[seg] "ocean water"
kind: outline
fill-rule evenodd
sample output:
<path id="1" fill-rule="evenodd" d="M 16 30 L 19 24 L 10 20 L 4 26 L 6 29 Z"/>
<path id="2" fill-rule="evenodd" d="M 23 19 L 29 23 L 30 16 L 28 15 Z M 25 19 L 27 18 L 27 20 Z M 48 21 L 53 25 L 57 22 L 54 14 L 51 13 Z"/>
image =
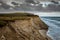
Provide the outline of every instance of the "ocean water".
<path id="1" fill-rule="evenodd" d="M 52 40 L 60 40 L 60 17 L 41 17 L 41 20 L 47 24 L 49 26 L 48 29 L 47 35 L 50 37 L 51 37 Z"/>

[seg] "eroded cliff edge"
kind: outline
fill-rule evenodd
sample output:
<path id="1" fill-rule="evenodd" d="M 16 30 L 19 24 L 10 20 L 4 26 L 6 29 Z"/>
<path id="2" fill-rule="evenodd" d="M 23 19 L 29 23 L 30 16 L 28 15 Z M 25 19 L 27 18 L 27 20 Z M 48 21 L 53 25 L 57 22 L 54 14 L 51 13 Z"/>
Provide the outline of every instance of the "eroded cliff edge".
<path id="1" fill-rule="evenodd" d="M 48 26 L 43 22 L 42 21 L 39 17 L 39 16 L 31 14 L 25 13 L 21 14 L 23 13 L 15 13 L 11 14 L 0 14 L 0 40 L 49 40 L 46 34 L 46 33 L 48 30 Z"/>

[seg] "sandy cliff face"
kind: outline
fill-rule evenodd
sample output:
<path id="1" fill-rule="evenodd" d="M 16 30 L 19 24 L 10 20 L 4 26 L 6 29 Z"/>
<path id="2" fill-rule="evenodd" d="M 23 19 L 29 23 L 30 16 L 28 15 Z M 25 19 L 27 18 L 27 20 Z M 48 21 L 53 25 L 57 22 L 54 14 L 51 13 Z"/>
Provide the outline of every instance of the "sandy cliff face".
<path id="1" fill-rule="evenodd" d="M 48 29 L 47 25 L 41 21 L 39 17 L 37 16 L 33 16 L 35 15 L 31 16 L 26 16 L 28 17 L 24 16 L 24 19 L 14 20 L 12 21 L 10 20 L 8 21 L 9 20 L 5 21 L 7 20 L 4 21 L 8 23 L 3 27 L 0 28 L 0 40 L 48 40 L 46 33 Z"/>

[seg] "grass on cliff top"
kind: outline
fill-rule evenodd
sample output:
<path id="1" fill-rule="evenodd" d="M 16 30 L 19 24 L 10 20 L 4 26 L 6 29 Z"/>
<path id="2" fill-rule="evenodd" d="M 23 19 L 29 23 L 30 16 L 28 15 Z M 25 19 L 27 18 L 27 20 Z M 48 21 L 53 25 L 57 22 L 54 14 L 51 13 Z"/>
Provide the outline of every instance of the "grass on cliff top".
<path id="1" fill-rule="evenodd" d="M 30 13 L 10 13 L 8 14 L 0 14 L 0 16 L 5 17 L 5 16 L 10 17 L 11 17 L 18 16 L 16 17 L 25 16 L 38 16 Z"/>
<path id="2" fill-rule="evenodd" d="M 10 13 L 8 14 L 0 14 L 0 20 L 20 20 L 29 19 L 31 19 L 27 17 L 38 17 L 38 16 L 33 14 L 27 13 Z"/>

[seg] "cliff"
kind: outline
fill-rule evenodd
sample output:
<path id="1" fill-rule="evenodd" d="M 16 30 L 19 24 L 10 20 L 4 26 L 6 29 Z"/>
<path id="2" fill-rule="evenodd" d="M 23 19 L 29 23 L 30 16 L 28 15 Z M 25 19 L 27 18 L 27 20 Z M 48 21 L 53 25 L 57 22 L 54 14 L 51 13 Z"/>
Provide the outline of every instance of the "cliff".
<path id="1" fill-rule="evenodd" d="M 0 40 L 49 40 L 49 39 L 46 34 L 47 30 L 48 30 L 48 26 L 43 22 L 41 20 L 39 17 L 39 16 L 31 14 L 24 14 L 24 15 L 20 13 L 19 15 L 19 13 L 15 14 L 14 13 L 12 14 L 0 14 Z"/>

